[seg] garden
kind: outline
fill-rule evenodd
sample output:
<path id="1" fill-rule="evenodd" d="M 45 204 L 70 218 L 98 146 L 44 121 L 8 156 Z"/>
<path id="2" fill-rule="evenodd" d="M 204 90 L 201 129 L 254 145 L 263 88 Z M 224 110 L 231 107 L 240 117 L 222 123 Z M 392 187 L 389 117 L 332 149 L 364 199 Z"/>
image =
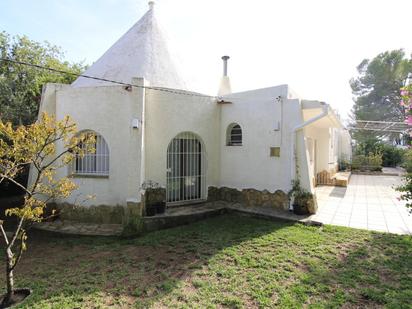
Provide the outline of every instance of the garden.
<path id="1" fill-rule="evenodd" d="M 48 82 L 70 84 L 88 65 L 67 62 L 61 49 L 48 43 L 37 43 L 23 36 L 13 38 L 1 31 L 0 40 L 3 60 L 0 64 L 0 173 L 0 197 L 11 198 L 10 206 L 3 203 L 0 224 L 1 239 L 0 262 L 0 309 L 14 305 L 18 308 L 288 308 L 411 308 L 412 290 L 412 238 L 408 235 L 398 235 L 332 226 L 313 226 L 281 221 L 270 221 L 232 214 L 228 214 L 177 228 L 158 231 L 136 238 L 67 236 L 31 229 L 34 223 L 54 219 L 58 214 L 46 208 L 48 202 L 67 197 L 78 187 L 71 177 L 58 178 L 58 168 L 65 168 L 75 160 L 95 151 L 95 136 L 79 132 L 69 116 L 58 122 L 52 115 L 42 114 L 38 120 L 38 108 L 43 86 Z M 406 58 L 403 49 L 383 53 L 371 60 L 366 59 L 358 66 L 359 76 L 350 81 L 355 101 L 353 112 L 355 120 L 403 121 L 412 126 L 412 84 L 407 82 L 412 71 L 412 59 Z M 405 184 L 398 189 L 407 206 L 412 209 L 412 150 L 393 146 L 399 137 L 360 132 L 352 159 L 339 161 L 341 170 L 380 173 L 383 167 L 403 166 L 408 173 Z M 314 198 L 295 181 L 289 196 L 298 208 L 308 211 L 308 201 Z M 33 182 L 27 183 L 28 165 L 34 169 Z M 152 214 L 164 212 L 163 204 L 153 205 Z M 402 138 L 405 145 L 410 145 L 411 139 L 405 131 Z M 130 220 L 131 231 L 139 222 Z M 64 145 L 63 150 L 56 146 L 56 141 Z"/>
<path id="2" fill-rule="evenodd" d="M 412 295 L 412 240 L 410 236 L 402 236 L 332 226 L 310 227 L 295 223 L 266 221 L 235 215 L 225 215 L 186 226 L 155 232 L 136 239 L 99 238 L 66 236 L 36 231 L 32 231 L 26 255 L 16 270 L 17 286 L 30 288 L 34 292 L 18 308 L 170 308 L 304 308 L 375 308 L 385 306 L 389 308 L 408 308 Z M 2 257 L 0 267 L 2 271 L 6 268 Z"/>
<path id="3" fill-rule="evenodd" d="M 341 170 L 351 169 L 352 171 L 369 172 L 381 172 L 383 167 L 395 167 L 400 166 L 404 168 L 408 173 L 412 173 L 412 150 L 405 147 L 401 147 L 389 144 L 375 137 L 372 137 L 357 143 L 354 148 L 354 153 L 351 162 L 348 160 L 340 160 L 339 165 Z"/>

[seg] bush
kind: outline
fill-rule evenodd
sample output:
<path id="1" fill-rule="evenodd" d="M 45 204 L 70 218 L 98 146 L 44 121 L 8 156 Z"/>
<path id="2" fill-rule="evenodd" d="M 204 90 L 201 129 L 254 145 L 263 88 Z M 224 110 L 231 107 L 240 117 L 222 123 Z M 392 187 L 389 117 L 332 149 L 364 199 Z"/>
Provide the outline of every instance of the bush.
<path id="1" fill-rule="evenodd" d="M 376 137 L 372 137 L 362 141 L 358 143 L 355 149 L 355 154 L 358 155 L 367 155 L 370 153 L 379 153 L 382 145 L 382 142 L 377 138 Z"/>
<path id="2" fill-rule="evenodd" d="M 312 214 L 316 213 L 317 207 L 313 197 L 313 194 L 304 189 L 300 185 L 300 180 L 292 180 L 292 189 L 288 193 L 288 197 L 291 201 L 293 198 L 293 210 L 295 214 L 302 215 Z"/>
<path id="3" fill-rule="evenodd" d="M 407 149 L 409 150 L 404 151 L 403 156 L 403 161 L 401 165 L 404 169 L 405 168 L 408 173 L 412 173 L 412 149 Z"/>
<path id="4" fill-rule="evenodd" d="M 381 171 L 382 169 L 382 155 L 380 154 L 374 154 L 370 153 L 368 156 L 362 155 L 357 155 L 353 157 L 352 162 L 352 170 L 371 171 Z"/>
<path id="5" fill-rule="evenodd" d="M 366 155 L 357 155 L 353 157 L 352 162 L 352 167 L 351 165 L 352 170 L 359 170 L 363 167 L 367 165 Z"/>
<path id="6" fill-rule="evenodd" d="M 123 226 L 123 230 L 121 234 L 121 237 L 126 238 L 134 237 L 140 235 L 143 231 L 143 223 L 140 217 L 136 216 L 131 216 Z"/>
<path id="7" fill-rule="evenodd" d="M 367 157 L 369 169 L 373 171 L 381 171 L 382 169 L 382 162 L 383 162 L 381 154 L 369 154 L 369 156 Z"/>
<path id="8" fill-rule="evenodd" d="M 369 156 L 372 154 L 382 154 L 382 165 L 386 167 L 395 167 L 402 163 L 403 153 L 404 155 L 404 150 L 392 145 L 386 144 L 382 142 L 376 138 L 373 138 L 360 142 L 357 146 L 355 151 L 356 155 L 360 155 Z"/>
<path id="9" fill-rule="evenodd" d="M 405 150 L 396 147 L 391 145 L 382 145 L 381 153 L 382 155 L 382 161 L 383 166 L 388 167 L 395 167 L 401 164 L 403 160 L 403 157 Z"/>
<path id="10" fill-rule="evenodd" d="M 349 170 L 351 166 L 351 162 L 350 161 L 346 156 L 342 156 L 338 161 L 338 167 L 339 171 L 345 171 Z"/>
<path id="11" fill-rule="evenodd" d="M 412 174 L 410 173 L 409 173 L 404 177 L 404 181 L 403 185 L 396 188 L 397 191 L 401 192 L 401 196 L 400 198 L 405 201 L 406 201 L 406 205 L 405 205 L 411 214 L 412 214 Z"/>

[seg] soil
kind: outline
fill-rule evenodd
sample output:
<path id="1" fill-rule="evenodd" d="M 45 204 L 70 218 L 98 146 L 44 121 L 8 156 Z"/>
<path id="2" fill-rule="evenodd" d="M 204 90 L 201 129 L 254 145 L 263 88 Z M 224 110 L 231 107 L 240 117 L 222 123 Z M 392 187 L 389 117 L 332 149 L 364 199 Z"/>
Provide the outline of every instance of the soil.
<path id="1" fill-rule="evenodd" d="M 0 309 L 9 308 L 11 308 L 16 305 L 22 302 L 31 294 L 31 289 L 21 288 L 20 289 L 16 289 L 14 290 L 14 294 L 12 298 L 12 302 L 7 306 L 3 306 L 2 303 L 5 296 L 6 295 L 1 296 L 0 301 Z"/>

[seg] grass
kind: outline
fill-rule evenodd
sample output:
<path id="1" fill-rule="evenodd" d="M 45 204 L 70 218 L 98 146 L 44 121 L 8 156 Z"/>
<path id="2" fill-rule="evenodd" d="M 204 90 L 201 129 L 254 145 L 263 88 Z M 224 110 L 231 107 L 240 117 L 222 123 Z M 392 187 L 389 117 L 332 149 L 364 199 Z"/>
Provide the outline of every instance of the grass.
<path id="1" fill-rule="evenodd" d="M 380 308 L 411 308 L 412 290 L 412 240 L 410 236 L 400 236 L 339 227 L 326 226 L 322 228 L 282 222 L 273 222 L 232 215 L 225 215 L 187 226 L 155 232 L 140 238 L 125 240 L 108 238 L 71 237 L 35 232 L 31 234 L 29 249 L 16 270 L 17 287 L 31 287 L 34 293 L 22 307 L 29 308 L 251 308 Z M 2 261 L 1 270 L 5 267 Z"/>

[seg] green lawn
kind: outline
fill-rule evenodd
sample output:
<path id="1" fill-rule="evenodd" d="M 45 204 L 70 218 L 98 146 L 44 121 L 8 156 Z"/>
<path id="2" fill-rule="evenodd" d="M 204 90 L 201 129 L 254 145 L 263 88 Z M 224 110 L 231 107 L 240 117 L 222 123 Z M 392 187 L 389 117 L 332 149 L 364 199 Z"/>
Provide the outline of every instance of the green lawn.
<path id="1" fill-rule="evenodd" d="M 273 222 L 232 215 L 225 215 L 186 226 L 152 233 L 140 238 L 125 240 L 110 238 L 65 237 L 37 232 L 32 233 L 29 249 L 16 272 L 17 286 L 31 287 L 35 293 L 26 304 L 27 308 L 175 308 L 341 308 L 412 308 L 412 239 L 408 236 L 399 236 L 346 228 L 328 226 L 320 228 L 282 222 Z M 2 261 L 1 270 L 5 267 Z"/>

